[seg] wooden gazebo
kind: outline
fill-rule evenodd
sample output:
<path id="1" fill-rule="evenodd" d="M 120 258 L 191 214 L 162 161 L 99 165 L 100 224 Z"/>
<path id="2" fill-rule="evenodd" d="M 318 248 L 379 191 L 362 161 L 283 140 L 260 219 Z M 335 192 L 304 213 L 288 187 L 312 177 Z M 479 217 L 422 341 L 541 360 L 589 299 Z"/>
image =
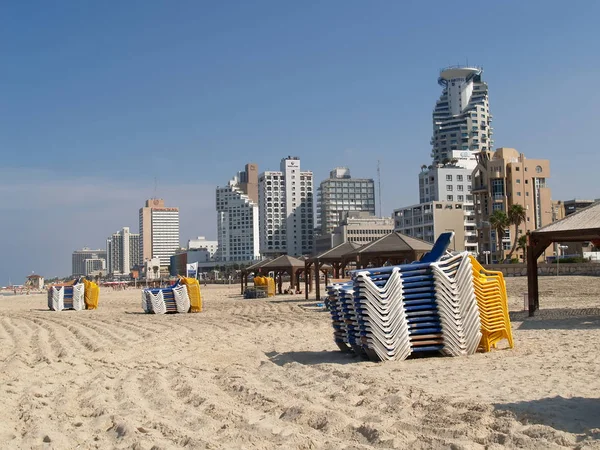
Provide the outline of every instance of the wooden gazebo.
<path id="1" fill-rule="evenodd" d="M 396 232 L 392 232 L 345 255 L 345 260 L 354 260 L 357 264 L 357 268 L 364 268 L 370 265 L 376 267 L 380 267 L 387 263 L 393 265 L 406 263 L 419 260 L 423 255 L 431 250 L 433 246 L 431 243 Z"/>
<path id="2" fill-rule="evenodd" d="M 290 284 L 297 290 L 299 290 L 300 285 L 299 281 L 300 275 L 305 269 L 305 262 L 301 260 L 288 255 L 282 255 L 268 262 L 260 267 L 261 272 L 274 272 L 279 294 L 282 294 L 282 276 L 287 273 L 290 277 Z"/>
<path id="3" fill-rule="evenodd" d="M 600 240 L 600 202 L 597 202 L 588 207 L 572 214 L 563 219 L 538 229 L 527 234 L 527 264 L 528 288 L 529 316 L 533 316 L 535 311 L 539 309 L 538 261 L 538 259 L 551 243 L 572 242 L 595 241 Z"/>
<path id="4" fill-rule="evenodd" d="M 348 262 L 345 256 L 359 248 L 359 244 L 352 242 L 345 242 L 321 254 L 305 260 L 305 298 L 308 299 L 311 284 L 310 279 L 311 268 L 314 264 L 315 289 L 316 293 L 316 299 L 320 301 L 320 272 L 325 273 L 325 285 L 327 285 L 327 276 L 328 272 L 325 264 L 330 264 L 333 270 L 333 277 L 338 278 L 343 277 L 344 271 Z"/>
<path id="5" fill-rule="evenodd" d="M 271 259 L 267 259 L 255 263 L 248 267 L 244 268 L 241 272 L 241 294 L 243 295 L 248 286 L 248 276 L 253 272 L 259 271 L 263 266 L 271 261 Z"/>

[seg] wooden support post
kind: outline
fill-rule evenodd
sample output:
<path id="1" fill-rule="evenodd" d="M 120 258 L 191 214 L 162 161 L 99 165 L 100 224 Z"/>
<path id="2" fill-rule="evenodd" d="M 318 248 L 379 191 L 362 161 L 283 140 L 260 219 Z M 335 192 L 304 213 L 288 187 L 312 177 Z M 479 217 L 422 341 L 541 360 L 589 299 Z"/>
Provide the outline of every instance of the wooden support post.
<path id="1" fill-rule="evenodd" d="M 246 277 L 246 282 L 247 280 L 247 274 L 243 273 L 242 272 L 241 279 L 241 293 L 243 296 L 244 292 L 244 280 Z"/>
<path id="2" fill-rule="evenodd" d="M 310 283 L 309 285 L 310 279 L 310 264 L 307 259 L 305 263 L 304 275 L 305 279 L 305 299 L 308 300 L 309 293 L 309 289 Z"/>
<path id="3" fill-rule="evenodd" d="M 315 287 L 316 299 L 320 301 L 320 272 L 319 267 L 320 269 L 320 263 L 318 259 L 316 259 L 314 263 L 315 267 Z"/>
<path id="4" fill-rule="evenodd" d="M 527 266 L 528 288 L 528 303 L 529 315 L 530 317 L 534 316 L 536 308 L 536 303 L 538 303 L 538 274 L 537 259 L 535 255 L 535 249 L 533 245 L 527 245 Z"/>

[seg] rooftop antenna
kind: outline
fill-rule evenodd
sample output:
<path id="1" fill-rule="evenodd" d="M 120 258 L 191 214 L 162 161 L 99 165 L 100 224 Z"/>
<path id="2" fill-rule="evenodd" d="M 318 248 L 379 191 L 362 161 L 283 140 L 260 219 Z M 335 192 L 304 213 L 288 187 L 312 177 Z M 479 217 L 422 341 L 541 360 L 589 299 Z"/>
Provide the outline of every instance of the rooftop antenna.
<path id="1" fill-rule="evenodd" d="M 154 180 L 154 193 L 153 198 L 156 199 L 157 197 L 157 178 L 155 175 Z"/>
<path id="2" fill-rule="evenodd" d="M 381 177 L 380 162 L 378 159 L 377 164 L 377 175 L 378 181 L 379 201 L 379 213 L 380 217 L 384 217 L 382 215 L 382 208 L 381 204 L 382 200 L 381 187 Z"/>

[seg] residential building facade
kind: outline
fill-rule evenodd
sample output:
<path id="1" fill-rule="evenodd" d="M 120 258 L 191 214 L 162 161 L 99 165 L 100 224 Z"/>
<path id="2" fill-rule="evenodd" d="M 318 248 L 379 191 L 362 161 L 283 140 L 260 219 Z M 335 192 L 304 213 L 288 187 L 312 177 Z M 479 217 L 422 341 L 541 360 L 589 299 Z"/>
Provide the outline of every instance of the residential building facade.
<path id="1" fill-rule="evenodd" d="M 179 208 L 175 207 L 166 207 L 163 199 L 154 198 L 146 201 L 144 206 L 139 211 L 140 258 L 142 262 L 149 259 L 158 258 L 163 269 L 169 266 L 171 256 L 179 249 L 180 243 Z"/>
<path id="2" fill-rule="evenodd" d="M 260 243 L 260 253 L 264 256 L 275 256 L 283 254 L 294 256 L 309 255 L 313 250 L 314 209 L 313 198 L 313 172 L 301 170 L 301 162 L 299 158 L 290 156 L 281 160 L 280 171 L 266 171 L 260 175 L 259 179 Z"/>
<path id="3" fill-rule="evenodd" d="M 443 201 L 433 201 L 422 203 L 394 210 L 394 231 L 432 243 L 436 241 L 440 234 L 450 231 L 454 232 L 454 238 L 450 250 L 459 251 L 469 250 L 466 245 L 469 238 L 476 239 L 477 234 L 476 229 L 474 215 L 465 216 L 463 203 Z M 468 227 L 466 220 L 469 220 Z"/>
<path id="4" fill-rule="evenodd" d="M 338 167 L 331 171 L 329 178 L 321 182 L 318 190 L 317 199 L 317 226 L 320 230 L 321 235 L 325 235 L 332 232 L 340 223 L 340 213 L 346 211 L 364 211 L 374 216 L 376 211 L 375 208 L 375 188 L 373 179 L 352 178 L 349 169 L 345 167 Z"/>
<path id="5" fill-rule="evenodd" d="M 84 249 L 74 251 L 72 254 L 72 276 L 82 276 L 86 275 L 86 259 L 100 259 L 106 261 L 107 257 L 107 250 L 99 249 L 94 250 L 87 247 L 82 248 Z"/>
<path id="6" fill-rule="evenodd" d="M 194 250 L 205 249 L 208 253 L 210 258 L 214 258 L 214 257 L 218 250 L 218 241 L 208 240 L 203 236 L 196 237 L 198 238 L 188 240 L 188 250 Z"/>
<path id="7" fill-rule="evenodd" d="M 476 222 L 480 225 L 478 237 L 479 241 L 480 253 L 487 251 L 491 252 L 492 260 L 500 260 L 502 252 L 497 243 L 496 234 L 490 225 L 489 218 L 497 210 L 507 213 L 512 204 L 522 205 L 526 211 L 526 221 L 519 227 L 518 236 L 551 223 L 553 219 L 551 194 L 550 189 L 547 185 L 547 180 L 550 176 L 550 164 L 548 160 L 536 159 L 527 159 L 525 155 L 512 148 L 499 148 L 494 151 L 482 151 L 477 156 L 477 165 L 473 173 L 473 183 L 472 190 L 474 197 Z M 506 254 L 510 250 L 517 235 L 516 227 L 512 224 L 505 232 L 502 241 L 502 248 Z M 522 252 L 518 249 L 514 256 L 522 259 Z"/>
<path id="8" fill-rule="evenodd" d="M 353 242 L 362 245 L 372 242 L 394 231 L 394 220 L 390 217 L 376 217 L 365 211 L 344 211 L 339 213 L 339 225 L 330 233 L 318 236 L 315 241 L 315 254 L 320 254 L 336 246 L 346 242 Z"/>
<path id="9" fill-rule="evenodd" d="M 129 274 L 134 267 L 138 266 L 143 262 L 140 258 L 140 235 L 135 233 L 131 233 L 129 227 L 123 227 L 120 231 L 116 232 L 107 239 L 107 270 L 109 274 L 118 274 L 125 275 Z"/>
<path id="10" fill-rule="evenodd" d="M 100 275 L 100 274 L 105 275 L 107 274 L 106 260 L 98 258 L 91 258 L 84 261 L 85 265 L 85 276 L 89 276 L 97 274 Z"/>
<path id="11" fill-rule="evenodd" d="M 493 130 L 491 126 L 492 116 L 489 109 L 488 86 L 482 79 L 483 69 L 475 67 L 452 66 L 441 70 L 437 83 L 443 88 L 442 94 L 436 104 L 433 114 L 433 135 L 431 140 L 432 148 L 431 156 L 435 164 L 442 164 L 446 161 L 456 160 L 458 165 L 473 170 L 476 164 L 475 154 L 481 151 L 485 151 L 493 148 Z"/>
<path id="12" fill-rule="evenodd" d="M 472 170 L 453 164 L 439 164 L 427 170 L 423 169 L 419 176 L 419 191 L 420 203 L 426 204 L 444 202 L 455 205 L 450 209 L 454 210 L 458 209 L 457 205 L 460 204 L 464 217 L 464 242 L 457 246 L 473 254 L 478 254 L 478 242 L 474 218 L 474 207 L 472 189 Z M 455 232 L 455 239 L 459 239 L 459 233 Z M 399 209 L 415 208 L 413 206 Z M 449 210 L 444 207 L 444 211 Z"/>
<path id="13" fill-rule="evenodd" d="M 213 256 L 215 260 L 222 262 L 250 262 L 260 259 L 259 244 L 259 209 L 257 201 L 250 196 L 259 197 L 254 192 L 254 187 L 258 188 L 257 164 L 247 164 L 244 171 L 240 172 L 229 181 L 227 185 L 216 189 L 217 231 L 217 249 Z"/>

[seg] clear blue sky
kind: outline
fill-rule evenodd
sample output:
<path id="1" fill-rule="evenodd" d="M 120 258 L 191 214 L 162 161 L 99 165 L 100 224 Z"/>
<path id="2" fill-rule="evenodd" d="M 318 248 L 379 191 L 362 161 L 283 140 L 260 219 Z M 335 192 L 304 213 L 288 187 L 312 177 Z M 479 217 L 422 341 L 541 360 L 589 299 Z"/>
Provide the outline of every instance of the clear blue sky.
<path id="1" fill-rule="evenodd" d="M 318 182 L 336 165 L 348 165 L 355 176 L 375 177 L 378 158 L 382 163 L 383 213 L 390 214 L 393 208 L 417 202 L 417 175 L 420 165 L 429 162 L 432 109 L 440 93 L 436 75 L 443 66 L 467 62 L 484 67 L 484 78 L 489 84 L 496 146 L 515 147 L 531 158 L 542 157 L 551 159 L 553 199 L 600 197 L 596 182 L 598 145 L 600 59 L 599 2 L 515 1 L 484 3 L 331 1 L 325 2 L 300 1 L 204 2 L 198 1 L 16 2 L 0 4 L 2 70 L 0 74 L 0 284 L 20 282 L 33 270 L 46 276 L 70 274 L 71 251 L 82 246 L 104 247 L 107 235 L 126 225 L 137 231 L 137 210 L 154 192 L 154 176 L 158 178 L 157 195 L 181 209 L 182 243 L 197 234 L 215 238 L 214 186 L 224 183 L 249 160 L 259 164 L 259 170 L 276 169 L 284 155 L 300 156 L 304 169 L 313 170 Z"/>

